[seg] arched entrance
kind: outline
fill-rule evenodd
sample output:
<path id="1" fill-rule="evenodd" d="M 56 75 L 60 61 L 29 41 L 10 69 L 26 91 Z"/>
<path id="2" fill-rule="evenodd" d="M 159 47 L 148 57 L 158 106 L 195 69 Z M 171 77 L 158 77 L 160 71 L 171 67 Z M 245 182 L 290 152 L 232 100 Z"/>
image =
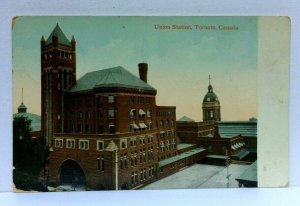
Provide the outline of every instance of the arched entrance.
<path id="1" fill-rule="evenodd" d="M 63 162 L 60 168 L 60 172 L 59 179 L 60 185 L 69 185 L 73 187 L 75 191 L 76 186 L 77 187 L 85 187 L 86 183 L 86 178 L 84 173 L 82 169 L 78 163 L 76 161 L 72 160 L 65 160 L 67 161 Z"/>

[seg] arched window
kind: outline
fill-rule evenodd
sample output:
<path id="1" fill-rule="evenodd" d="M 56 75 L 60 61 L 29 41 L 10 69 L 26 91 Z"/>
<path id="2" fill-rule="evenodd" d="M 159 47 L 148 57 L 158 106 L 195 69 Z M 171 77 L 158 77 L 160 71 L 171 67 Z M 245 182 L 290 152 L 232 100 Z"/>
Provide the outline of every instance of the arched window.
<path id="1" fill-rule="evenodd" d="M 174 120 L 172 118 L 170 125 L 173 126 L 174 126 Z"/>
<path id="2" fill-rule="evenodd" d="M 85 115 L 85 118 L 88 120 L 90 120 L 90 112 L 88 110 Z"/>
<path id="3" fill-rule="evenodd" d="M 136 115 L 136 110 L 135 109 L 131 109 L 129 113 L 130 117 L 130 118 L 134 118 Z"/>
<path id="4" fill-rule="evenodd" d="M 210 117 L 213 118 L 214 116 L 214 114 L 212 110 L 210 112 Z"/>
<path id="5" fill-rule="evenodd" d="M 163 127 L 164 125 L 164 123 L 162 119 L 160 122 L 160 127 Z"/>
<path id="6" fill-rule="evenodd" d="M 82 119 L 82 112 L 80 110 L 78 113 L 78 119 Z"/>
<path id="7" fill-rule="evenodd" d="M 147 110 L 147 117 L 152 117 L 152 111 L 151 110 Z"/>
<path id="8" fill-rule="evenodd" d="M 169 120 L 166 120 L 165 122 L 165 126 L 169 126 Z"/>

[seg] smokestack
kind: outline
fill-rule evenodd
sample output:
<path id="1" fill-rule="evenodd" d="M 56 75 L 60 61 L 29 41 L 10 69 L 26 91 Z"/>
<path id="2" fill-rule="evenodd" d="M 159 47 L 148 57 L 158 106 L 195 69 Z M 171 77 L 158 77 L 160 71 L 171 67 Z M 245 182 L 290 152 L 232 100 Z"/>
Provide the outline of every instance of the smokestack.
<path id="1" fill-rule="evenodd" d="M 140 63 L 138 64 L 139 70 L 139 75 L 141 80 L 147 83 L 147 78 L 148 64 L 146 63 Z"/>

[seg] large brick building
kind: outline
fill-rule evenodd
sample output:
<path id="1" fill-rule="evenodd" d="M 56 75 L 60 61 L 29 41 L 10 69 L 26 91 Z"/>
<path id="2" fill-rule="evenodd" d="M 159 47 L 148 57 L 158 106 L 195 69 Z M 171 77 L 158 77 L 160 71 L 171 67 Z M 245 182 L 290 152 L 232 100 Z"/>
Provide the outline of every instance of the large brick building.
<path id="1" fill-rule="evenodd" d="M 198 161 L 204 156 L 206 151 L 191 144 L 178 148 L 176 125 L 176 106 L 156 106 L 156 99 L 157 90 L 147 83 L 148 64 L 144 63 L 138 64 L 139 78 L 129 72 L 121 66 L 87 73 L 78 80 L 76 78 L 76 42 L 73 36 L 70 42 L 57 24 L 46 41 L 43 35 L 41 40 L 42 124 L 42 133 L 51 148 L 48 170 L 48 182 L 55 184 L 80 184 L 85 185 L 87 189 L 127 189 L 136 188 L 169 174 Z"/>

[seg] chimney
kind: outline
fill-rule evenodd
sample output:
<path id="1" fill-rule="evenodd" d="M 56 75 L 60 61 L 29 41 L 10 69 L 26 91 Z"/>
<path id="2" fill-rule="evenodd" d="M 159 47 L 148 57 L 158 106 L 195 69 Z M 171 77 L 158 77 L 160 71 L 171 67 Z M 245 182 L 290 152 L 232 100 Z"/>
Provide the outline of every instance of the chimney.
<path id="1" fill-rule="evenodd" d="M 139 75 L 141 80 L 147 83 L 147 78 L 148 64 L 146 63 L 140 63 L 138 64 L 139 70 Z"/>

